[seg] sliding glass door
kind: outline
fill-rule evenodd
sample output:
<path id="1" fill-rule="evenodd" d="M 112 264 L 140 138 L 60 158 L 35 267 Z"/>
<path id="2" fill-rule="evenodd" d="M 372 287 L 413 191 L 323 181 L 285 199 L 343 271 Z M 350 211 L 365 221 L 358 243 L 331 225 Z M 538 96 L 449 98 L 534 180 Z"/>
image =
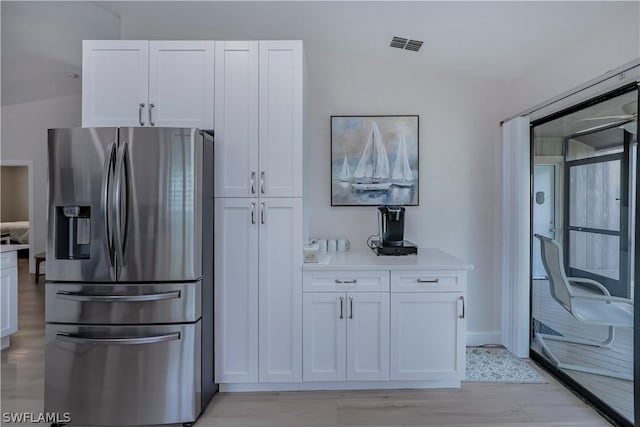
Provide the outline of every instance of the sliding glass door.
<path id="1" fill-rule="evenodd" d="M 567 272 L 569 276 L 592 279 L 604 285 L 612 295 L 626 298 L 630 297 L 629 264 L 629 242 L 627 218 L 629 213 L 628 195 L 628 167 L 623 163 L 624 157 L 628 158 L 628 145 L 613 149 L 619 153 L 566 161 L 566 176 L 565 180 L 567 187 L 566 208 L 567 214 L 566 233 L 568 240 L 565 263 L 568 267 Z"/>
<path id="2" fill-rule="evenodd" d="M 531 357 L 579 393 L 620 426 L 634 426 L 637 401 L 635 379 L 640 372 L 640 358 L 634 356 L 635 350 L 640 344 L 634 324 L 637 319 L 636 293 L 638 269 L 637 251 L 640 246 L 636 211 L 638 187 L 637 134 L 638 89 L 635 85 L 626 87 L 547 118 L 532 123 L 532 189 L 531 312 L 532 318 Z"/>

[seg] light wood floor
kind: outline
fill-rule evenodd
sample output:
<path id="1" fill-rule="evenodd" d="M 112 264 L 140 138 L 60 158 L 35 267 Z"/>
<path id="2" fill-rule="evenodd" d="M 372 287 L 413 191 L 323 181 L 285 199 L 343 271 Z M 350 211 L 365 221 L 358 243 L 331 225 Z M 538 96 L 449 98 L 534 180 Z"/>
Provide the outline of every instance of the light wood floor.
<path id="1" fill-rule="evenodd" d="M 629 328 L 616 328 L 616 337 L 612 348 L 600 348 L 549 340 L 545 341 L 553 353 L 562 361 L 568 363 L 575 363 L 591 367 L 608 369 L 629 374 L 633 374 L 633 330 Z M 603 341 L 607 336 L 607 327 L 587 325 L 576 320 L 550 296 L 548 280 L 533 280 L 533 309 L 534 317 L 563 335 Z M 634 416 L 633 397 L 633 382 L 604 376 L 566 370 L 567 374 L 591 391 L 629 420 L 633 421 Z"/>
<path id="2" fill-rule="evenodd" d="M 465 383 L 461 389 L 411 391 L 407 390 L 381 391 L 238 393 L 233 394 L 225 393 L 217 395 L 197 423 L 196 427 L 303 426 L 415 426 L 532 427 L 592 427 L 609 425 L 603 418 L 543 372 L 549 384 L 493 384 Z M 2 352 L 2 411 L 19 411 L 40 412 L 43 407 L 44 305 L 43 284 L 36 286 L 26 272 L 26 263 L 21 260 L 19 278 L 19 332 L 13 336 L 11 348 Z"/>

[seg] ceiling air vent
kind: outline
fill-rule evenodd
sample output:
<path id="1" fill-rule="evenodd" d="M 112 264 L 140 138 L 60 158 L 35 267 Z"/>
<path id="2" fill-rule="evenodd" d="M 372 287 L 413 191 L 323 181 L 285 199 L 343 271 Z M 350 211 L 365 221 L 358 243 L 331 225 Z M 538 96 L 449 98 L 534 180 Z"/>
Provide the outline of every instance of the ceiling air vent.
<path id="1" fill-rule="evenodd" d="M 422 41 L 408 39 L 394 36 L 390 44 L 391 48 L 392 47 L 418 52 L 423 44 Z"/>
<path id="2" fill-rule="evenodd" d="M 397 37 L 394 36 L 390 44 L 391 47 L 400 48 L 400 49 L 404 49 L 409 39 Z"/>

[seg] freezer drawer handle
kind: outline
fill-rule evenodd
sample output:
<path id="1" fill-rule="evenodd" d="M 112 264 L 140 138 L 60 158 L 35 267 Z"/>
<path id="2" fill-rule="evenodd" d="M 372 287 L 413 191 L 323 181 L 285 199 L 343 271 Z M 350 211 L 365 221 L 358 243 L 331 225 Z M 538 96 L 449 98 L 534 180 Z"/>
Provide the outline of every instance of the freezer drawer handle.
<path id="1" fill-rule="evenodd" d="M 110 338 L 77 336 L 65 333 L 56 333 L 56 339 L 67 342 L 82 344 L 88 343 L 93 344 L 107 344 L 130 345 L 150 344 L 157 343 L 179 340 L 181 335 L 178 331 L 173 333 L 154 336 L 149 336 L 130 338 Z"/>
<path id="2" fill-rule="evenodd" d="M 417 283 L 439 283 L 439 279 L 438 278 L 434 279 L 423 279 L 419 278 L 415 281 L 417 281 Z"/>
<path id="3" fill-rule="evenodd" d="M 77 301 L 104 302 L 134 302 L 153 301 L 174 299 L 178 299 L 181 295 L 181 291 L 173 291 L 153 294 L 131 295 L 89 295 L 80 293 L 76 293 L 64 291 L 57 291 L 56 294 L 57 298 L 66 300 Z"/>

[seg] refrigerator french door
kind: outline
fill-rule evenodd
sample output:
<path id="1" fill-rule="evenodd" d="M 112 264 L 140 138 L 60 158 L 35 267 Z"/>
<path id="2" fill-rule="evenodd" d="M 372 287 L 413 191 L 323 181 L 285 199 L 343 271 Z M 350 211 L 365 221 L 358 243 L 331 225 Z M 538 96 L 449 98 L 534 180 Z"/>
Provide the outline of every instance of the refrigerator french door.
<path id="1" fill-rule="evenodd" d="M 50 136 L 49 153 L 49 183 L 50 187 L 47 271 L 47 281 L 109 281 L 132 282 L 198 280 L 202 275 L 202 207 L 203 173 L 202 156 L 197 151 L 196 129 L 166 128 L 77 128 L 53 130 Z"/>
<path id="2" fill-rule="evenodd" d="M 46 306 L 45 409 L 50 412 L 70 412 L 71 424 L 90 425 L 139 425 L 194 422 L 217 389 L 213 377 L 213 170 L 204 164 L 213 165 L 213 146 L 211 134 L 188 128 L 77 128 L 49 130 L 49 191 Z"/>

